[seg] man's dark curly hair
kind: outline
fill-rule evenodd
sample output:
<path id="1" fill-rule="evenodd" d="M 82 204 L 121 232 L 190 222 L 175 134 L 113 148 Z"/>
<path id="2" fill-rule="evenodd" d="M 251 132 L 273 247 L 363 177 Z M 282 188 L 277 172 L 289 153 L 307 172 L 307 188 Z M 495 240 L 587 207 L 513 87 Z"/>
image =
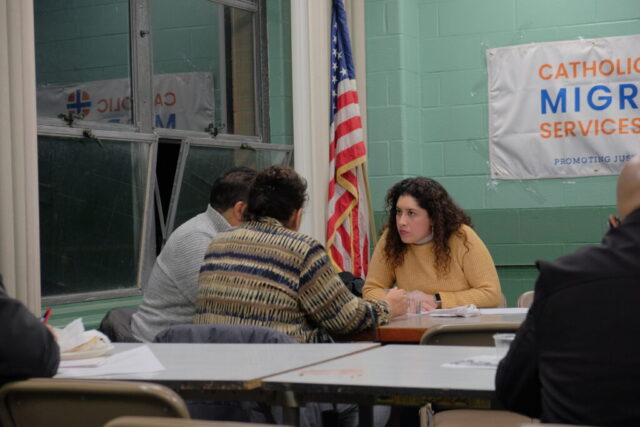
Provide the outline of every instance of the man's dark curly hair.
<path id="1" fill-rule="evenodd" d="M 270 217 L 276 219 L 284 224 L 288 221 L 295 210 L 302 208 L 307 198 L 306 191 L 307 185 L 305 180 L 299 176 L 295 170 L 287 166 L 271 166 L 258 173 L 249 192 L 247 207 L 244 215 L 246 220 L 256 220 L 262 217 Z"/>
<path id="2" fill-rule="evenodd" d="M 461 208 L 457 206 L 442 185 L 432 179 L 424 177 L 406 179 L 394 185 L 388 192 L 386 198 L 386 205 L 388 216 L 388 222 L 385 228 L 388 230 L 386 244 L 383 250 L 390 262 L 392 268 L 399 267 L 402 263 L 408 246 L 403 243 L 398 232 L 396 221 L 396 205 L 399 197 L 405 195 L 412 196 L 417 202 L 419 206 L 427 211 L 431 220 L 433 229 L 433 239 L 435 255 L 435 267 L 438 274 L 446 274 L 449 270 L 449 266 L 451 258 L 451 251 L 448 245 L 448 241 L 452 234 L 456 233 L 465 239 L 466 246 L 466 237 L 460 228 L 464 224 L 472 226 L 470 218 Z"/>

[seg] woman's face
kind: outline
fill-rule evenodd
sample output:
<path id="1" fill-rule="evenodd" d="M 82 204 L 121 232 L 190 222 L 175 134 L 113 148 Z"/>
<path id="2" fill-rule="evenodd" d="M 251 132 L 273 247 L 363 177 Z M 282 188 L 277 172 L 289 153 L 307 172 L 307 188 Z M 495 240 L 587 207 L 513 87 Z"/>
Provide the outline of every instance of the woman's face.
<path id="1" fill-rule="evenodd" d="M 409 195 L 403 195 L 398 198 L 396 205 L 396 225 L 402 242 L 406 244 L 411 244 L 419 242 L 424 239 L 432 233 L 432 222 L 426 209 L 421 208 L 415 198 Z"/>

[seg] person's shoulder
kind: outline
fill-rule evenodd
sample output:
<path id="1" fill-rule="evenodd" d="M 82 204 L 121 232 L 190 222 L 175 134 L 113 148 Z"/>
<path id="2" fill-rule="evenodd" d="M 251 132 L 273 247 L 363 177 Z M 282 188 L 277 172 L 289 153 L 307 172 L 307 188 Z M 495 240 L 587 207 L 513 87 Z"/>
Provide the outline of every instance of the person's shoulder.
<path id="1" fill-rule="evenodd" d="M 472 245 L 482 241 L 476 231 L 470 226 L 466 224 L 462 224 L 455 232 L 453 232 L 450 238 L 450 244 L 457 245 L 463 245 L 471 243 Z"/>
<path id="2" fill-rule="evenodd" d="M 474 229 L 474 228 L 466 224 L 462 224 L 459 228 L 458 231 L 464 234 L 468 237 L 472 237 L 479 238 L 478 234 L 477 233 Z"/>
<path id="3" fill-rule="evenodd" d="M 306 247 L 310 249 L 318 247 L 324 248 L 324 246 L 317 240 L 313 237 L 302 233 L 298 231 L 289 229 L 283 227 L 281 230 L 282 235 L 283 235 L 293 243 L 300 245 L 302 247 Z"/>
<path id="4" fill-rule="evenodd" d="M 609 249 L 600 245 L 586 245 L 574 252 L 560 256 L 554 260 L 537 260 L 535 264 L 540 273 L 537 286 L 545 287 L 547 283 L 554 289 L 558 289 L 588 280 L 597 280 L 607 276 L 607 272 L 610 258 L 612 254 Z"/>
<path id="5" fill-rule="evenodd" d="M 206 213 L 206 211 L 190 219 L 175 229 L 171 234 L 167 240 L 167 245 L 174 245 L 183 242 L 189 243 L 192 240 L 204 239 L 205 240 L 211 240 L 218 232 L 213 226 Z"/>

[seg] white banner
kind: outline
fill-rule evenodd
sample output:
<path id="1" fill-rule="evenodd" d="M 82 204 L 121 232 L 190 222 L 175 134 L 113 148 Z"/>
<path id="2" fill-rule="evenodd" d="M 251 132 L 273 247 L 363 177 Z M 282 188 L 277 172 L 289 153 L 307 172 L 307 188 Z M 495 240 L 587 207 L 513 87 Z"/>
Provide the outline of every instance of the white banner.
<path id="1" fill-rule="evenodd" d="M 619 173 L 625 162 L 640 151 L 640 99 L 638 88 L 640 84 L 640 35 L 522 45 L 487 50 L 489 105 L 489 136 L 491 177 L 501 179 L 523 179 L 614 175 Z"/>
<path id="2" fill-rule="evenodd" d="M 76 116 L 88 121 L 120 123 L 131 123 L 132 116 L 129 79 L 114 79 L 86 82 L 61 86 L 50 86 L 37 88 L 37 105 L 39 117 L 57 117 L 61 114 Z M 204 72 L 191 72 L 187 73 L 161 74 L 153 76 L 154 127 L 159 128 L 171 128 L 185 130 L 203 131 L 214 119 L 214 103 L 212 74 Z"/>

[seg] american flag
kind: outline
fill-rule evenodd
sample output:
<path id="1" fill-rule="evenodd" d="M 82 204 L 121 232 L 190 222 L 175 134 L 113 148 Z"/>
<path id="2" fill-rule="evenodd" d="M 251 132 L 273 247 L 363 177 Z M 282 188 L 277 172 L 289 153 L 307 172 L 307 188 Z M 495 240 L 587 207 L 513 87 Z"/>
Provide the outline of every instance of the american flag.
<path id="1" fill-rule="evenodd" d="M 366 146 L 362 127 L 349 34 L 344 6 L 342 0 L 333 0 L 331 39 L 331 57 L 330 172 L 327 235 L 327 249 L 335 267 L 340 271 L 350 271 L 356 276 L 364 277 L 367 273 L 369 250 L 369 209 L 366 192 L 365 181 Z"/>

